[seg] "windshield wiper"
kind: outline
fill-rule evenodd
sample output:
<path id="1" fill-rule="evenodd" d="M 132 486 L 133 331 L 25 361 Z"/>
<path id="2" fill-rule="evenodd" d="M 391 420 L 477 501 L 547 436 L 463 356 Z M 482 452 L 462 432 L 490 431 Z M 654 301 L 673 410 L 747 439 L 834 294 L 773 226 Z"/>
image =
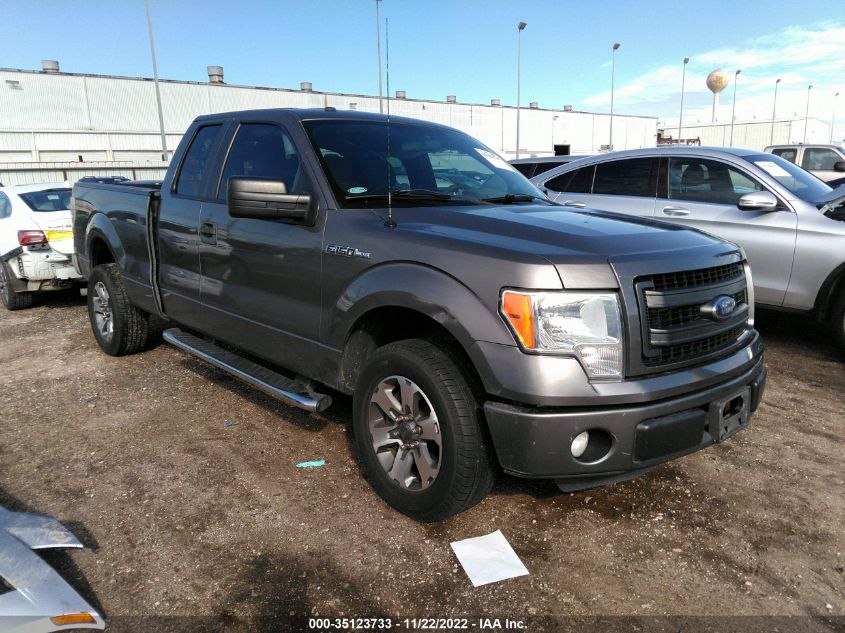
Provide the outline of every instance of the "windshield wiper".
<path id="1" fill-rule="evenodd" d="M 503 196 L 486 198 L 482 199 L 485 202 L 497 204 L 509 204 L 519 202 L 530 202 L 536 199 L 548 202 L 548 199 L 543 197 L 531 194 L 517 194 L 509 193 Z"/>
<path id="2" fill-rule="evenodd" d="M 387 192 L 359 195 L 349 195 L 344 198 L 348 201 L 362 199 L 362 200 L 377 199 L 388 199 L 389 196 L 400 199 L 408 199 L 434 201 L 448 201 L 456 199 L 447 194 L 435 191 L 424 189 L 399 189 L 389 193 Z"/>

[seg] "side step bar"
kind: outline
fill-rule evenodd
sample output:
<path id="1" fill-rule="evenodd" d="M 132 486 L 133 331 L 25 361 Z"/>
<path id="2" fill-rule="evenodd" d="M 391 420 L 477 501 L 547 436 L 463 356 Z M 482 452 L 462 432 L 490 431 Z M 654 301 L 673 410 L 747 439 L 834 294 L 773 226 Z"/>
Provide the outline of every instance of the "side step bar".
<path id="1" fill-rule="evenodd" d="M 332 404 L 331 396 L 315 392 L 308 383 L 297 380 L 293 380 L 230 351 L 224 349 L 204 339 L 176 328 L 164 330 L 163 337 L 167 342 L 219 368 L 285 403 L 312 412 L 321 412 Z"/>

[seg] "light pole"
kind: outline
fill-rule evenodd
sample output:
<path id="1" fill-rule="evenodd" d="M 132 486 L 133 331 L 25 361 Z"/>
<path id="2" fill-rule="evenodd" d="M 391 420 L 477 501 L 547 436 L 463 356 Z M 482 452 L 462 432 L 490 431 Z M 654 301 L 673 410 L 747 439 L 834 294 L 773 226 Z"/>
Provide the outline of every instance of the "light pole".
<path id="1" fill-rule="evenodd" d="M 381 60 L 380 37 L 380 19 L 379 4 L 382 0 L 375 0 L 376 10 L 377 40 L 378 71 L 379 93 L 379 112 L 383 114 L 383 103 L 382 80 L 382 67 Z"/>
<path id="2" fill-rule="evenodd" d="M 620 43 L 613 43 L 612 50 L 612 66 L 611 89 L 611 100 L 610 119 L 609 142 L 609 150 L 613 151 L 613 125 L 614 103 L 615 77 L 615 52 L 620 48 Z"/>
<path id="3" fill-rule="evenodd" d="M 773 145 L 774 130 L 775 126 L 776 110 L 776 105 L 778 85 L 781 81 L 781 77 L 776 80 L 775 87 L 773 103 L 773 109 L 772 120 L 770 141 L 770 145 Z"/>
<path id="4" fill-rule="evenodd" d="M 685 78 L 685 73 L 689 58 L 684 58 L 683 63 L 682 83 L 681 98 L 680 110 L 679 119 L 678 142 L 680 143 L 682 136 L 682 128 L 683 106 L 684 100 Z"/>
<path id="5" fill-rule="evenodd" d="M 520 21 L 517 26 L 518 30 L 518 45 L 517 68 L 517 114 L 516 137 L 516 158 L 520 158 L 520 115 L 521 111 L 520 107 L 521 87 L 521 34 L 527 25 L 524 21 Z"/>
<path id="6" fill-rule="evenodd" d="M 161 99 L 157 70 L 157 64 L 154 43 L 154 39 L 149 0 L 146 0 L 146 10 L 151 54 L 154 78 L 155 89 L 162 147 L 162 161 L 167 163 L 168 157 Z"/>
<path id="7" fill-rule="evenodd" d="M 734 88 L 731 123 L 730 136 L 730 142 L 729 146 L 733 146 L 733 135 L 734 129 L 735 111 L 736 97 L 737 85 L 738 77 L 742 70 L 737 69 L 735 73 Z"/>
<path id="8" fill-rule="evenodd" d="M 810 84 L 807 90 L 807 99 L 805 115 L 805 121 L 803 139 L 802 143 L 806 143 L 807 128 L 809 112 L 810 98 L 810 92 L 813 86 Z"/>
<path id="9" fill-rule="evenodd" d="M 836 100 L 839 96 L 839 92 L 836 92 L 833 99 L 833 103 L 831 119 L 831 125 L 829 143 L 832 144 L 833 140 L 834 127 L 835 123 L 836 104 Z"/>

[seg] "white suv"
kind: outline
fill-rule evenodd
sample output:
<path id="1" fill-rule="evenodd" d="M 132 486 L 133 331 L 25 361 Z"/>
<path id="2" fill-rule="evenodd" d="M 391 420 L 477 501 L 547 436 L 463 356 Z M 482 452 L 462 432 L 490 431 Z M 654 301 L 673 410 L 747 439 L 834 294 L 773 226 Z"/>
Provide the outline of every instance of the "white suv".
<path id="1" fill-rule="evenodd" d="M 70 205 L 71 189 L 62 183 L 44 183 L 40 184 L 0 187 L 0 297 L 4 306 L 11 311 L 31 307 L 34 292 L 69 287 L 82 280 L 72 264 L 73 241 Z"/>

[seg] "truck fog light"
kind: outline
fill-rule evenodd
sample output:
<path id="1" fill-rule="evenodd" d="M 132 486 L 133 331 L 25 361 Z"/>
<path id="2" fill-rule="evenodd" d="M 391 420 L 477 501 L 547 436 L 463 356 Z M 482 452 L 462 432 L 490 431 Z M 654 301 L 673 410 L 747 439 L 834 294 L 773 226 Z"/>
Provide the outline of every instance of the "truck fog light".
<path id="1" fill-rule="evenodd" d="M 589 441 L 589 431 L 584 431 L 577 435 L 572 442 L 570 448 L 572 455 L 576 458 L 581 457 L 586 451 Z"/>

